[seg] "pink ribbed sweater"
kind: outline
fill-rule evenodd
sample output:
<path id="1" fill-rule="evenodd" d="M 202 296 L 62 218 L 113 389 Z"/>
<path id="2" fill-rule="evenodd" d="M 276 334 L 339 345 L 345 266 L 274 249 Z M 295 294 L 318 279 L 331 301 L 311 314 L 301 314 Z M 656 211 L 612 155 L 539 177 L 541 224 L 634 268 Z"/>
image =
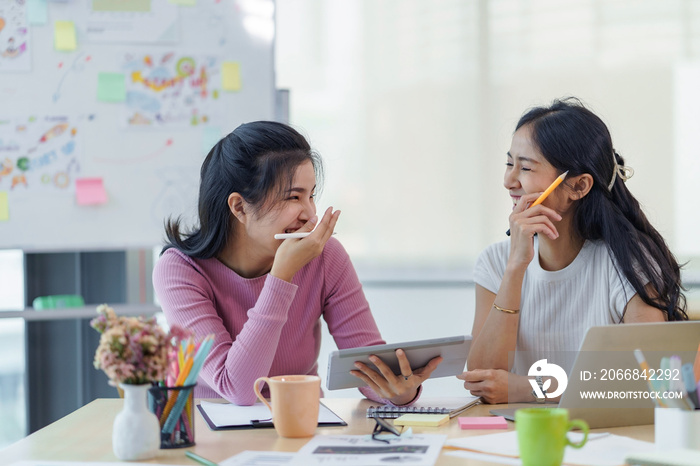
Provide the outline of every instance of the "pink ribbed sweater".
<path id="1" fill-rule="evenodd" d="M 377 328 L 355 271 L 345 250 L 336 239 L 330 238 L 321 255 L 299 270 L 291 283 L 266 275 L 251 279 L 243 278 L 215 258 L 202 260 L 191 258 L 174 248 L 168 249 L 156 263 L 153 274 L 153 284 L 167 321 L 193 331 L 199 339 L 209 334 L 215 334 L 214 345 L 201 370 L 195 396 L 205 398 L 222 397 L 235 404 L 250 405 L 256 401 L 252 383 L 259 377 L 292 374 L 317 374 L 321 334 L 320 316 L 324 318 L 339 349 L 384 343 Z M 365 386 L 359 390 L 373 401 L 389 403 Z"/>

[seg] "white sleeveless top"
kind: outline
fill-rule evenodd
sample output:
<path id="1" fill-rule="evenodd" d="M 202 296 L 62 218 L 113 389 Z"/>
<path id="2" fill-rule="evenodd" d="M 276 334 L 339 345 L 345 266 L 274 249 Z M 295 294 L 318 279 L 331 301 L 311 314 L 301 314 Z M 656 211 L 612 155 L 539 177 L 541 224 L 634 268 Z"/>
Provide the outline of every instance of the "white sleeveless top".
<path id="1" fill-rule="evenodd" d="M 535 236 L 534 244 L 535 254 L 525 273 L 522 289 L 515 360 L 512 372 L 526 376 L 531 364 L 538 360 L 547 358 L 569 372 L 584 335 L 588 327 L 620 323 L 625 306 L 636 293 L 629 281 L 617 269 L 611 254 L 603 241 L 586 241 L 574 261 L 561 271 L 547 271 L 542 269 L 539 262 L 538 241 Z M 509 255 L 510 240 L 489 245 L 479 256 L 475 268 L 474 279 L 477 284 L 496 294 L 500 286 Z"/>

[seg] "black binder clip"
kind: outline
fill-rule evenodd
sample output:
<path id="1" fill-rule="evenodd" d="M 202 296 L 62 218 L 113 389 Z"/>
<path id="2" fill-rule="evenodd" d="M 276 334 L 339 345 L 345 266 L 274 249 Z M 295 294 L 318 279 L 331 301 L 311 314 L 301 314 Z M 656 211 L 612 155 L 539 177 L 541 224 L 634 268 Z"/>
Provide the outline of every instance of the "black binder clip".
<path id="1" fill-rule="evenodd" d="M 271 419 L 265 419 L 261 420 L 252 420 L 250 421 L 253 428 L 261 428 L 274 427 L 273 423 Z"/>

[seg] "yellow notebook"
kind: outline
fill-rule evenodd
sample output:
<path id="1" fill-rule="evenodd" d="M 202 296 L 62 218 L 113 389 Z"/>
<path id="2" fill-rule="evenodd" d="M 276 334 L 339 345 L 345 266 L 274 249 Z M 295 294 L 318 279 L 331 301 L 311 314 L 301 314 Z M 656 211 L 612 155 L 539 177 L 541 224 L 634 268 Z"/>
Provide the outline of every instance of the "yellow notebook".
<path id="1" fill-rule="evenodd" d="M 436 427 L 448 422 L 450 418 L 449 414 L 404 414 L 394 420 L 394 425 L 409 426 L 413 426 Z"/>

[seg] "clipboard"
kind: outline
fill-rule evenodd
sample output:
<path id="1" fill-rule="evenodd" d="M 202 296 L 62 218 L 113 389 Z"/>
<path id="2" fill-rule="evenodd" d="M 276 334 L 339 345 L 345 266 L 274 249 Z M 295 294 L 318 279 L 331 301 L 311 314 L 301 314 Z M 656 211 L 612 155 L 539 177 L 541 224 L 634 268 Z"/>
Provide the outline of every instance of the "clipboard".
<path id="1" fill-rule="evenodd" d="M 268 408 L 261 403 L 257 403 L 251 406 L 240 406 L 229 403 L 218 403 L 205 401 L 201 401 L 197 408 L 211 430 L 237 430 L 259 428 L 270 428 L 274 427 L 271 419 L 271 414 Z M 319 427 L 340 426 L 347 426 L 346 422 L 322 403 L 320 403 L 319 410 Z"/>

